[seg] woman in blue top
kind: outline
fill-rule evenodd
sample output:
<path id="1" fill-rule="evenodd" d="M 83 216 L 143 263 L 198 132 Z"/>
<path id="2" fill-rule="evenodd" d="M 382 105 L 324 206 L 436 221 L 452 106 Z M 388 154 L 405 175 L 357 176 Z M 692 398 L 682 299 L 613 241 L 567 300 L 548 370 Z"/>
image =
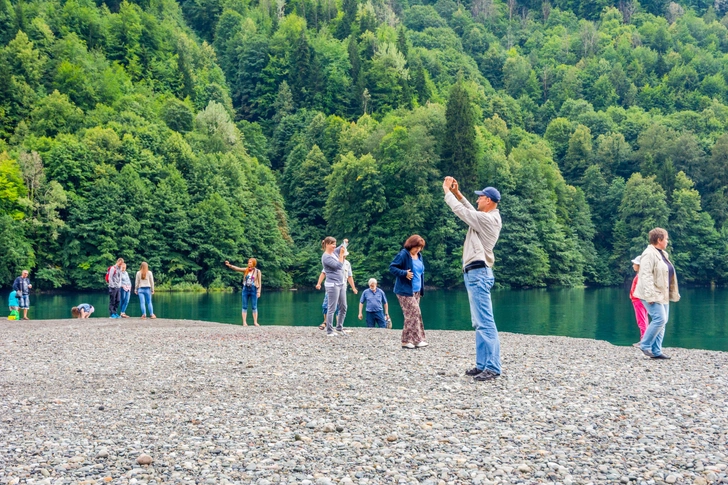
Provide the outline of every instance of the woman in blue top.
<path id="1" fill-rule="evenodd" d="M 425 245 L 425 241 L 420 235 L 412 235 L 406 241 L 403 248 L 396 256 L 390 265 L 390 272 L 396 276 L 394 291 L 400 303 L 404 317 L 404 323 L 401 340 L 403 349 L 410 349 L 426 347 L 425 334 L 419 302 L 423 294 L 424 288 L 424 260 L 421 252 Z"/>

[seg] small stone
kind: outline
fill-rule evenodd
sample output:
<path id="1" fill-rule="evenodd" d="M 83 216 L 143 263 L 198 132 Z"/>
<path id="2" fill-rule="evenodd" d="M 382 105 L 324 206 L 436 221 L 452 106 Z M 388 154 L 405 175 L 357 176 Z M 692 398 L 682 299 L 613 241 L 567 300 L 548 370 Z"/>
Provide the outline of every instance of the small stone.
<path id="1" fill-rule="evenodd" d="M 393 433 L 386 437 L 386 439 L 388 442 L 392 442 L 397 441 L 398 437 L 397 434 Z"/>
<path id="2" fill-rule="evenodd" d="M 146 454 L 142 454 L 136 460 L 137 464 L 142 465 L 150 465 L 153 461 L 152 457 Z"/>
<path id="3" fill-rule="evenodd" d="M 676 476 L 671 474 L 672 475 L 668 475 L 665 479 L 665 482 L 672 484 L 676 482 L 677 481 L 677 477 Z"/>
<path id="4" fill-rule="evenodd" d="M 519 472 L 526 473 L 532 470 L 531 469 L 527 464 L 520 464 L 517 469 L 518 469 Z"/>
<path id="5" fill-rule="evenodd" d="M 706 479 L 702 477 L 698 477 L 693 481 L 693 485 L 707 485 L 707 483 L 708 483 Z"/>
<path id="6" fill-rule="evenodd" d="M 98 410 L 99 410 L 103 411 L 105 408 L 102 404 L 101 406 L 98 406 Z"/>
<path id="7" fill-rule="evenodd" d="M 104 448 L 102 448 L 97 454 L 97 458 L 108 458 L 109 454 L 107 450 Z"/>
<path id="8" fill-rule="evenodd" d="M 337 425 L 336 427 L 336 431 L 340 433 L 344 431 L 344 427 L 340 425 Z"/>
<path id="9" fill-rule="evenodd" d="M 331 433 L 337 430 L 334 425 L 329 423 L 328 423 L 323 425 L 322 431 L 325 433 Z"/>

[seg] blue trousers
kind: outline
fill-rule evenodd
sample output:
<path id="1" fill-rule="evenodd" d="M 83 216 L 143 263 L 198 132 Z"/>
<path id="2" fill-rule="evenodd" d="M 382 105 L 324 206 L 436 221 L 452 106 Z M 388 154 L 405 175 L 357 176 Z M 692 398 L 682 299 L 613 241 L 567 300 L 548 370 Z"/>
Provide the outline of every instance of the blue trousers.
<path id="1" fill-rule="evenodd" d="M 468 295 L 470 306 L 472 325 L 475 330 L 476 368 L 484 370 L 489 370 L 497 374 L 501 374 L 500 342 L 493 314 L 491 296 L 491 290 L 494 284 L 494 277 L 492 269 L 487 267 L 472 270 L 464 274 L 464 280 Z"/>
<path id="2" fill-rule="evenodd" d="M 366 311 L 366 326 L 369 328 L 373 328 L 377 327 L 382 328 L 386 328 L 386 322 L 383 310 L 378 310 L 380 311 L 372 312 Z"/>
<path id="3" fill-rule="evenodd" d="M 130 297 L 131 291 L 126 291 L 122 289 L 121 290 L 120 311 L 120 313 L 124 314 L 130 301 Z"/>
<path id="4" fill-rule="evenodd" d="M 152 296 L 150 287 L 145 287 L 137 289 L 140 302 L 142 315 L 145 316 L 147 315 L 147 306 L 148 308 L 150 317 L 153 313 L 154 314 L 152 302 Z"/>
<path id="5" fill-rule="evenodd" d="M 662 344 L 666 326 L 669 316 L 669 304 L 651 303 L 641 300 L 647 311 L 651 320 L 646 330 L 640 343 L 640 349 L 650 351 L 653 355 L 658 356 L 662 354 Z"/>
<path id="6" fill-rule="evenodd" d="M 245 286 L 244 285 L 242 293 L 242 312 L 247 314 L 248 304 L 249 298 L 251 303 L 252 309 L 252 313 L 257 313 L 257 299 L 258 301 L 257 292 L 257 287 L 253 286 L 249 287 Z"/>

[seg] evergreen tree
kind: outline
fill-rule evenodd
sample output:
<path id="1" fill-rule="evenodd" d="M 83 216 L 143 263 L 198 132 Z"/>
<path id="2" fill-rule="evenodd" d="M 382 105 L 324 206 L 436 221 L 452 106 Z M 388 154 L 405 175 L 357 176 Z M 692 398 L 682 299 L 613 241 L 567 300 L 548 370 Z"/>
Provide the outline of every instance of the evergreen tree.
<path id="1" fill-rule="evenodd" d="M 451 174 L 456 178 L 462 187 L 475 187 L 477 180 L 477 156 L 475 122 L 475 113 L 471 103 L 470 96 L 460 78 L 452 88 L 446 110 L 446 125 L 443 143 L 441 167 L 443 172 Z"/>
<path id="2" fill-rule="evenodd" d="M 612 262 L 615 273 L 625 278 L 630 275 L 628 262 L 636 256 L 642 253 L 648 243 L 648 232 L 656 227 L 666 228 L 670 212 L 667 205 L 665 192 L 654 177 L 644 177 L 639 173 L 635 173 L 630 177 L 625 187 L 623 197 L 619 207 L 613 233 L 614 242 L 613 247 Z"/>

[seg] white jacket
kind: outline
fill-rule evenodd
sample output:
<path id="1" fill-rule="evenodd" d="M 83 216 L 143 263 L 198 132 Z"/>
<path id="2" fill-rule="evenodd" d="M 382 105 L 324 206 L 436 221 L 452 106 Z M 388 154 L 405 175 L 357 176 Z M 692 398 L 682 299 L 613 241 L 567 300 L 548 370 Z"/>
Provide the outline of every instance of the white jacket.
<path id="1" fill-rule="evenodd" d="M 638 282 L 634 291 L 634 296 L 650 303 L 654 303 L 667 304 L 671 301 L 678 302 L 680 298 L 678 287 L 676 273 L 673 277 L 672 284 L 670 284 L 669 277 L 669 270 L 667 265 L 663 260 L 659 250 L 652 245 L 649 244 L 641 256 L 638 277 Z M 665 257 L 669 262 L 669 257 L 667 252 L 663 251 Z"/>

